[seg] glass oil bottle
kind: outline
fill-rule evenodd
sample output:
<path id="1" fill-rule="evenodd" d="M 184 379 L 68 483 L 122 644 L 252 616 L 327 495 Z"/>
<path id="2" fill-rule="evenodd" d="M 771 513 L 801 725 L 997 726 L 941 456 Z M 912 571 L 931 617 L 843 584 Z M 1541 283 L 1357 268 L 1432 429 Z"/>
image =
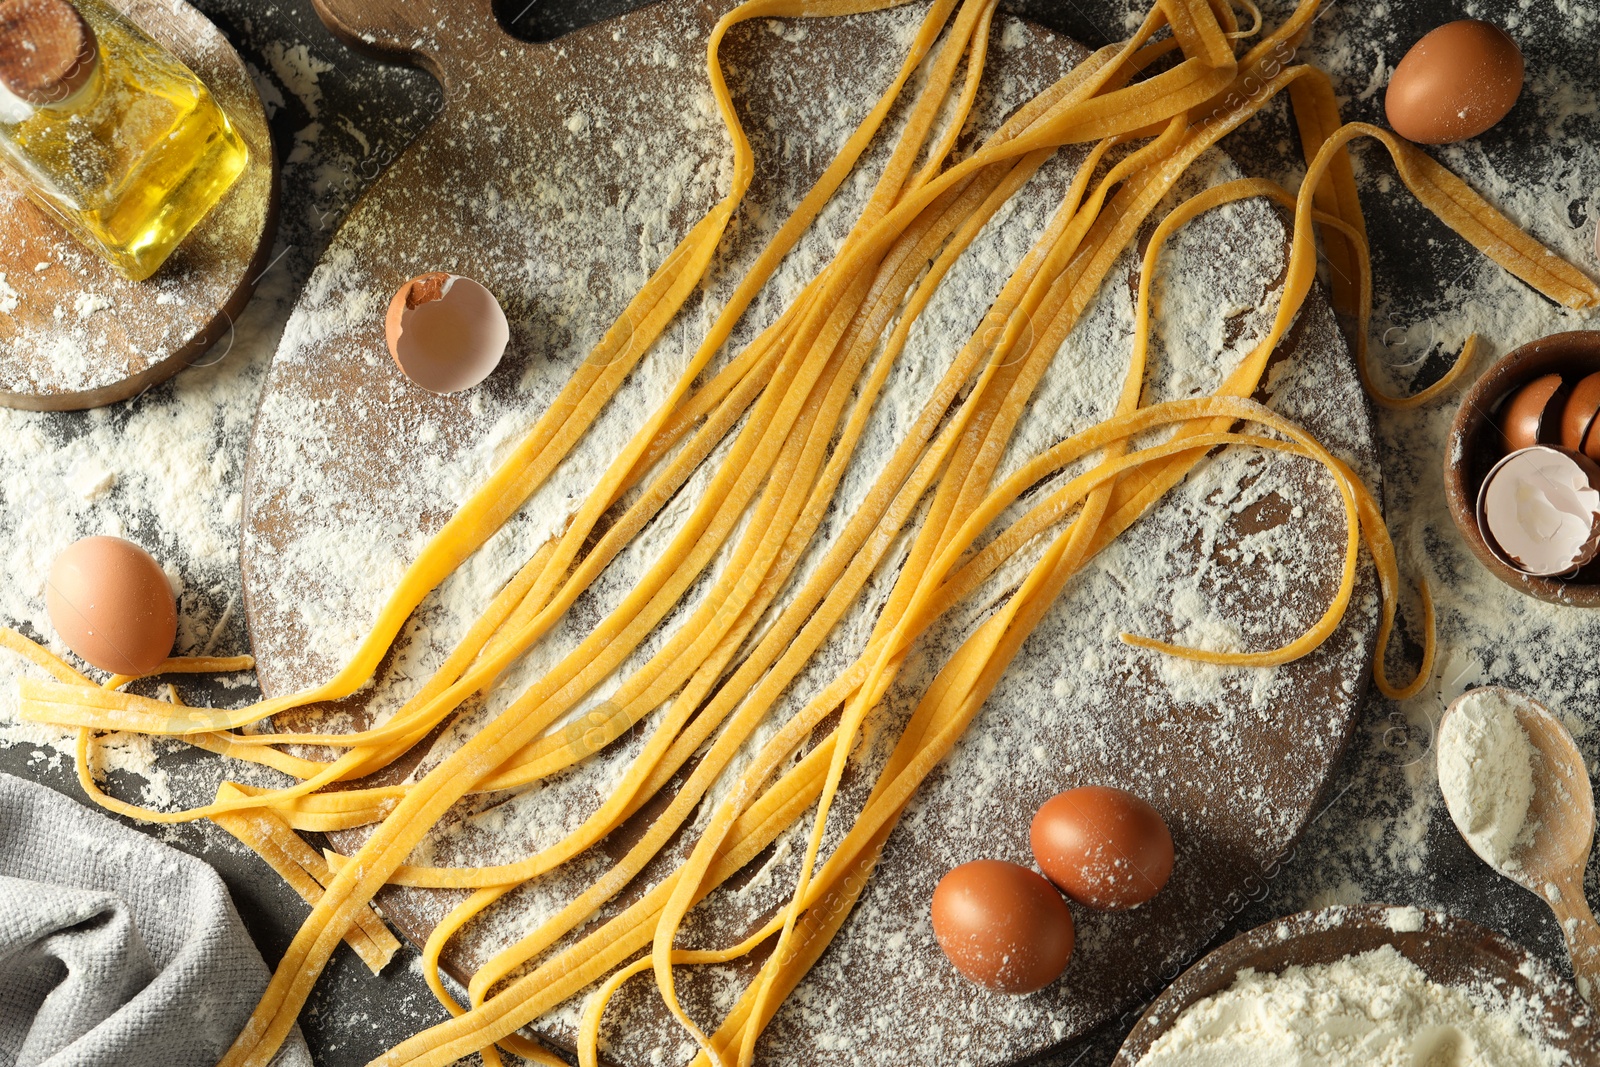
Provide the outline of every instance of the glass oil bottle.
<path id="1" fill-rule="evenodd" d="M 0 0 L 0 157 L 31 198 L 132 281 L 149 277 L 235 183 L 248 161 L 248 148 L 198 76 L 104 0 Z"/>

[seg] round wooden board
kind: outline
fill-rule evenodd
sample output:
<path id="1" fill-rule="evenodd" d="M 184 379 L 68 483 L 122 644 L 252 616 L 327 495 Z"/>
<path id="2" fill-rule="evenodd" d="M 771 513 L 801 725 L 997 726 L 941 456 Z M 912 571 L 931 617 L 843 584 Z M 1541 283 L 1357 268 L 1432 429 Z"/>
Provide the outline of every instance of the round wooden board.
<path id="1" fill-rule="evenodd" d="M 852 918 L 767 1030 L 761 1063 L 998 1063 L 1041 1053 L 1155 993 L 1271 875 L 1316 812 L 1355 722 L 1377 618 L 1372 583 L 1365 580 L 1341 629 L 1316 653 L 1274 671 L 1223 671 L 1136 652 L 1116 640 L 1120 630 L 1280 645 L 1316 619 L 1337 583 L 1345 520 L 1329 482 L 1302 461 L 1238 451 L 1211 460 L 1070 585 L 949 760 L 930 777 L 893 836 Z M 246 479 L 243 566 L 247 615 L 263 690 L 279 695 L 336 670 L 402 568 L 538 413 L 669 247 L 715 198 L 727 142 L 704 97 L 703 40 L 720 9 L 665 2 L 541 45 L 503 36 L 483 2 L 442 15 L 422 5 L 323 5 L 323 15 L 347 41 L 429 67 L 446 86 L 446 110 L 355 207 L 302 295 L 265 385 Z M 1078 911 L 1079 951 L 1063 980 L 1027 999 L 987 994 L 959 980 L 934 945 L 926 914 L 934 883 L 954 864 L 986 856 L 1028 862 L 1027 821 L 1048 795 L 1084 782 L 1122 784 L 1155 802 L 1173 829 L 1180 857 L 1172 883 L 1151 906 L 1116 916 Z M 923 8 L 836 19 L 749 25 L 730 34 L 725 57 L 759 171 L 726 256 L 745 262 L 886 85 Z M 370 691 L 295 718 L 358 728 L 411 693 L 495 587 L 564 522 L 616 446 L 663 394 L 737 271 L 721 270 L 627 382 L 575 453 L 492 543 L 420 609 Z M 1281 280 L 1287 229 L 1275 208 L 1254 200 L 1206 216 L 1177 238 L 1150 379 L 1157 400 L 1205 391 L 1269 318 Z M 915 406 L 1055 206 L 1082 153 L 1065 151 L 979 239 L 915 330 L 818 542 L 834 537 Z M 505 364 L 475 393 L 439 398 L 408 385 L 384 350 L 382 312 L 401 281 L 436 268 L 478 277 L 501 297 L 514 331 Z M 1135 264 L 1126 254 L 1042 381 L 1001 472 L 1106 412 L 1125 367 Z M 537 849 L 590 811 L 640 744 L 638 730 L 574 771 L 512 797 L 478 798 L 458 810 L 432 853 L 437 863 L 496 863 Z M 1280 348 L 1263 395 L 1371 477 L 1376 466 L 1364 399 L 1325 299 L 1315 293 Z M 642 827 L 634 822 L 557 874 L 513 894 L 448 950 L 447 969 L 463 976 L 619 858 Z M 990 125 L 1086 54 L 1076 43 L 1008 17 L 996 23 L 992 83 L 979 108 Z M 786 839 L 693 913 L 684 944 L 729 944 L 766 917 L 792 886 L 796 843 Z M 551 664 L 616 603 L 683 515 L 670 507 L 602 577 L 502 688 L 512 694 Z M 944 657 L 1018 581 L 1027 552 L 920 642 L 875 725 L 890 737 Z M 646 980 L 625 987 L 607 1018 L 608 1054 L 621 1065 L 682 1062 L 693 1052 Z M 792 711 L 855 654 L 887 589 L 880 581 L 797 681 L 774 717 Z M 418 943 L 461 894 L 388 888 L 379 898 L 386 914 Z M 791 283 L 818 270 L 865 193 L 847 181 L 844 202 L 794 254 Z M 747 968 L 684 973 L 684 1002 L 708 1024 Z M 864 797 L 877 746 L 866 746 L 845 786 L 824 852 Z M 611 915 L 681 859 L 690 842 L 679 840 L 602 914 Z M 1225 157 L 1209 155 L 1183 194 L 1237 175 Z M 534 1030 L 560 1045 L 573 1038 L 571 1009 L 539 1020 Z M 760 300 L 733 339 L 746 340 L 782 306 Z M 353 830 L 333 837 L 348 852 L 364 838 Z"/>
<path id="2" fill-rule="evenodd" d="M 1437 912 L 1372 905 L 1308 912 L 1278 920 L 1236 937 L 1184 972 L 1146 1011 L 1114 1059 L 1113 1067 L 1133 1067 L 1188 1007 L 1231 986 L 1241 969 L 1274 974 L 1288 967 L 1327 964 L 1390 944 L 1434 981 L 1444 985 L 1489 988 L 1499 994 L 1525 1000 L 1534 1010 L 1535 1035 L 1576 1064 L 1600 1062 L 1600 1036 L 1593 1012 L 1570 983 L 1559 978 L 1540 961 L 1502 935 L 1470 921 Z"/>
<path id="3" fill-rule="evenodd" d="M 250 163 L 233 188 L 150 279 L 131 283 L 25 198 L 8 174 L 0 175 L 0 405 L 34 410 L 82 410 L 122 401 L 176 374 L 214 346 L 227 350 L 234 322 L 253 293 L 270 255 L 277 214 L 277 163 L 263 105 L 245 64 L 218 28 L 184 0 L 112 0 L 117 6 L 199 75 L 234 122 L 250 150 Z"/>

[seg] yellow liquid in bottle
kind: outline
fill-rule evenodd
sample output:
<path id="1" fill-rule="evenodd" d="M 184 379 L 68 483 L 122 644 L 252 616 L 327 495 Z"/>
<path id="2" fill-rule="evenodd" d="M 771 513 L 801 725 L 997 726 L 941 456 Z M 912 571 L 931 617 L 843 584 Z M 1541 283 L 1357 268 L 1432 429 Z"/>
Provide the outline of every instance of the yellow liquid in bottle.
<path id="1" fill-rule="evenodd" d="M 98 39 L 99 60 L 87 85 L 62 103 L 0 113 L 0 155 L 22 179 L 30 198 L 56 216 L 130 280 L 148 278 L 234 184 L 248 162 L 248 148 L 204 85 L 190 70 L 102 0 L 78 0 L 75 5 Z"/>

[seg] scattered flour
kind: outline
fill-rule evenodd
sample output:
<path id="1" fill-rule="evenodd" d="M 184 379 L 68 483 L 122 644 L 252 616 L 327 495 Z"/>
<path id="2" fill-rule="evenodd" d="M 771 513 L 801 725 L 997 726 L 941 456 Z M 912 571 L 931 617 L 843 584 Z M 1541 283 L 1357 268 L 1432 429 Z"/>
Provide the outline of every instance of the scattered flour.
<path id="1" fill-rule="evenodd" d="M 1552 1067 L 1570 1060 L 1529 1036 L 1520 1009 L 1489 990 L 1470 990 L 1436 983 L 1392 946 L 1385 946 L 1328 964 L 1292 966 L 1277 974 L 1242 969 L 1230 988 L 1188 1007 L 1139 1062 L 1139 1067 L 1295 1067 L 1447 1067 L 1472 1063 L 1498 1067 Z"/>
<path id="2" fill-rule="evenodd" d="M 1492 686 L 1468 692 L 1445 720 L 1437 742 L 1440 784 L 1447 807 L 1458 826 L 1480 856 L 1496 867 L 1513 870 L 1520 864 L 1514 853 L 1531 841 L 1537 825 L 1526 820 L 1534 788 L 1533 760 L 1538 758 L 1516 714 L 1518 703 L 1514 695 Z"/>
<path id="3" fill-rule="evenodd" d="M 313 118 L 319 117 L 323 92 L 319 84 L 319 77 L 335 69 L 334 64 L 313 53 L 306 44 L 292 44 L 273 42 L 263 50 L 273 71 L 284 87 L 301 101 L 309 115 Z"/>
<path id="4" fill-rule="evenodd" d="M 86 292 L 80 292 L 75 295 L 73 301 L 73 311 L 78 319 L 84 319 L 111 306 L 110 300 L 101 294 Z"/>
<path id="5" fill-rule="evenodd" d="M 1418 932 L 1423 929 L 1425 918 L 1424 912 L 1415 907 L 1407 906 L 1389 908 L 1386 912 L 1386 921 L 1390 929 L 1397 933 L 1411 933 Z"/>

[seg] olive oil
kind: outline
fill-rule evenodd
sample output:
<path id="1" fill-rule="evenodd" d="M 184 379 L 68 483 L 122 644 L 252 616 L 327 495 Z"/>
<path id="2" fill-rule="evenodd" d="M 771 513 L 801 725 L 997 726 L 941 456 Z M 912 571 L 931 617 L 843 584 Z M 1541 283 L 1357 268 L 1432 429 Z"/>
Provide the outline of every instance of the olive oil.
<path id="1" fill-rule="evenodd" d="M 11 36 L 0 62 L 0 158 L 20 179 L 29 196 L 132 281 L 149 277 L 234 184 L 248 162 L 248 148 L 197 75 L 103 0 L 23 0 L 35 9 L 55 9 L 53 18 L 18 18 L 0 30 Z M 63 73 L 27 67 L 32 56 L 50 56 L 52 46 L 58 54 L 80 48 L 80 59 L 59 64 Z M 31 32 L 51 41 L 27 39 Z"/>

